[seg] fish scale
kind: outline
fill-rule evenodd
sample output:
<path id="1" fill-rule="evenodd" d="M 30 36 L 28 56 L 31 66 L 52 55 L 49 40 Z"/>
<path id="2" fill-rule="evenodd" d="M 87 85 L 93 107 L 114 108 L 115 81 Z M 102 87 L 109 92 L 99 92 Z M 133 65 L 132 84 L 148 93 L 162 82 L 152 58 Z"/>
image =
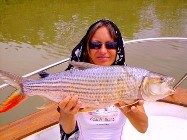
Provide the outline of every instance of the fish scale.
<path id="1" fill-rule="evenodd" d="M 129 71 L 133 71 L 133 68 L 126 71 L 124 67 L 118 66 L 113 67 L 104 67 L 92 68 L 84 70 L 78 70 L 76 69 L 52 75 L 43 79 L 37 80 L 39 81 L 33 80 L 25 81 L 23 85 L 23 91 L 29 96 L 38 94 L 45 95 L 42 91 L 44 90 L 45 92 L 50 91 L 48 92 L 52 94 L 47 97 L 57 102 L 61 101 L 63 97 L 70 96 L 77 95 L 83 104 L 83 106 L 103 107 L 107 104 L 113 104 L 117 102 L 123 98 L 129 99 L 133 98 L 137 98 L 137 94 L 138 88 L 135 84 L 139 83 L 139 86 L 141 81 L 137 81 L 134 77 L 128 75 Z M 62 97 L 55 100 L 52 92 L 56 93 L 58 97 Z M 103 104 L 103 100 L 106 102 Z M 134 92 L 135 94 L 130 94 Z"/>
<path id="2" fill-rule="evenodd" d="M 10 96 L 2 105 L 0 108 L 0 112 L 4 112 L 12 108 L 23 100 L 25 96 L 32 96 L 36 95 L 43 96 L 55 102 L 59 102 L 68 96 L 78 95 L 78 98 L 81 102 L 83 108 L 88 107 L 96 109 L 103 108 L 110 106 L 120 101 L 124 101 L 130 104 L 138 99 L 142 99 L 150 101 L 154 101 L 168 96 L 171 89 L 171 85 L 174 80 L 170 77 L 161 75 L 144 69 L 132 67 L 124 66 L 99 66 L 82 62 L 73 62 L 75 69 L 64 71 L 59 73 L 51 74 L 47 77 L 35 80 L 26 79 L 10 73 L 5 71 L 0 70 L 0 77 L 6 81 L 10 81 L 8 83 L 18 90 Z"/>

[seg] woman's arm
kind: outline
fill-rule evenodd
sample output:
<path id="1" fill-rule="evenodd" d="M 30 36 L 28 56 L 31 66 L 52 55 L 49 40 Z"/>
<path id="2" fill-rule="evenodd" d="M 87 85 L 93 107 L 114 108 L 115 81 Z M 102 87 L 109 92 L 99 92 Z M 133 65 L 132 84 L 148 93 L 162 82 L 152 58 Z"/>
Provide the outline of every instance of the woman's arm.
<path id="1" fill-rule="evenodd" d="M 120 102 L 117 104 L 116 105 L 129 120 L 131 123 L 139 132 L 144 133 L 147 131 L 148 125 L 148 118 L 145 112 L 143 105 L 144 102 L 142 100 L 137 103 L 136 104 L 121 108 L 119 107 L 127 105 L 125 102 Z"/>
<path id="2" fill-rule="evenodd" d="M 171 95 L 164 98 L 165 99 L 160 99 L 159 101 L 170 103 L 178 105 L 181 105 L 187 107 L 187 95 L 186 97 L 187 93 L 187 88 L 184 88 L 178 87 L 174 93 L 174 94 Z"/>
<path id="3" fill-rule="evenodd" d="M 78 100 L 78 96 L 73 96 L 75 97 L 70 98 L 72 97 L 67 97 L 59 103 L 60 112 L 60 116 L 59 120 L 60 124 L 61 125 L 63 129 L 66 134 L 70 134 L 75 129 L 76 125 L 76 115 L 78 112 L 80 108 L 81 104 Z"/>

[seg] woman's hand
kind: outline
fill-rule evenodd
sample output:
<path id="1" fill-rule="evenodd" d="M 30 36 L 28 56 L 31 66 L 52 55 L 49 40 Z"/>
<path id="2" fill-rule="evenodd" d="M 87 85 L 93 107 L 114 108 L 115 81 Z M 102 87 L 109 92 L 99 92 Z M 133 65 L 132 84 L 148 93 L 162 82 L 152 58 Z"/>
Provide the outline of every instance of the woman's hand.
<path id="1" fill-rule="evenodd" d="M 139 132 L 144 133 L 145 133 L 148 127 L 148 118 L 146 114 L 145 113 L 144 107 L 143 106 L 144 102 L 143 100 L 139 100 L 138 102 L 132 105 L 128 105 L 128 104 L 124 102 L 120 102 L 114 105 L 117 107 L 121 110 L 124 115 L 128 118 L 131 123 Z"/>
<path id="2" fill-rule="evenodd" d="M 59 104 L 60 112 L 60 117 L 59 121 L 65 133 L 69 134 L 70 133 L 73 131 L 74 131 L 76 124 L 76 115 L 78 112 L 81 106 L 81 102 L 79 101 L 78 100 L 78 96 L 75 96 L 71 97 L 67 96 L 66 98 L 62 100 Z"/>
<path id="3" fill-rule="evenodd" d="M 65 114 L 69 114 L 73 115 L 77 114 L 81 106 L 81 102 L 79 101 L 78 100 L 78 96 L 72 96 L 74 97 L 67 96 L 66 98 L 62 100 L 59 104 L 60 112 L 64 113 Z"/>

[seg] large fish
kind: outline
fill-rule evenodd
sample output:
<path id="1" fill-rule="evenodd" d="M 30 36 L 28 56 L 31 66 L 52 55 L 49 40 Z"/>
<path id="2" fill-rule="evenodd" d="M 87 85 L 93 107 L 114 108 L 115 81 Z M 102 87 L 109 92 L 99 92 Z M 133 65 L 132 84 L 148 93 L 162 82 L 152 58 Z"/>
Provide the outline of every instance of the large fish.
<path id="1" fill-rule="evenodd" d="M 87 108 L 98 109 L 110 106 L 120 101 L 124 101 L 129 104 L 134 102 L 139 99 L 142 99 L 148 101 L 155 101 L 165 97 L 172 94 L 172 86 L 174 79 L 170 77 L 155 73 L 144 69 L 132 67 L 124 66 L 99 66 L 87 63 L 81 62 L 68 62 L 73 65 L 74 65 L 75 69 L 54 74 L 52 74 L 44 78 L 33 80 L 28 79 L 0 70 L 0 77 L 7 83 L 17 89 L 6 101 L 1 104 L 0 108 L 0 112 L 5 112 L 9 110 L 21 102 L 25 97 L 30 96 L 36 95 L 43 96 L 55 102 L 59 102 L 67 96 L 71 96 L 78 95 L 79 100 L 82 102 L 82 107 Z"/>

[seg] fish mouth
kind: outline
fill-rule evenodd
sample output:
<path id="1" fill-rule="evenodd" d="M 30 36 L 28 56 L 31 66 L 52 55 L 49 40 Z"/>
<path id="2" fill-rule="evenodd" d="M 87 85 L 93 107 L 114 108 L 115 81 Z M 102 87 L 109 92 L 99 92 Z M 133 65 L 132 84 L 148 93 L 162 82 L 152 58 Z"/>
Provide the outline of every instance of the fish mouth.
<path id="1" fill-rule="evenodd" d="M 151 94 L 154 95 L 162 95 L 167 94 L 167 93 L 172 91 L 173 87 L 172 89 L 172 86 L 174 82 L 174 78 L 170 77 L 161 77 L 160 80 L 159 80 L 154 83 L 154 81 L 151 85 L 150 83 L 149 89 Z"/>
<path id="2" fill-rule="evenodd" d="M 173 87 L 172 87 L 174 80 L 174 78 L 161 75 L 154 75 L 152 73 L 150 77 L 149 75 L 145 77 L 142 83 L 142 88 L 141 86 L 142 92 L 142 98 L 146 100 L 155 101 L 159 99 L 161 99 L 169 95 L 170 95 L 173 90 Z"/>
<path id="3" fill-rule="evenodd" d="M 166 77 L 165 80 L 165 82 L 161 83 L 161 86 L 164 87 L 164 86 L 169 88 L 167 89 L 170 91 L 174 90 L 173 89 L 173 84 L 175 80 L 173 77 Z"/>

